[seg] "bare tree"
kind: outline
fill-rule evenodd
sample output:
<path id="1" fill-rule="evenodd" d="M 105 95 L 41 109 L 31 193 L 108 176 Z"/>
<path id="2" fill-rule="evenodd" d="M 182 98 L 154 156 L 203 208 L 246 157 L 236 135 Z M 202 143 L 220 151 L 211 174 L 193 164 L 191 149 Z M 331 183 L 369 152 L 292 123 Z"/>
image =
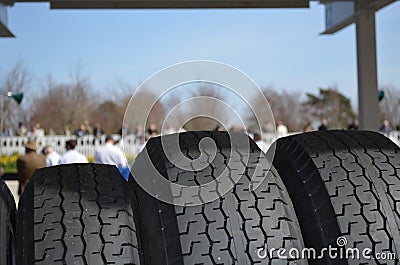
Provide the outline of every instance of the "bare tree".
<path id="1" fill-rule="evenodd" d="M 152 123 L 156 124 L 159 128 L 165 116 L 165 109 L 163 103 L 152 93 L 148 90 L 142 90 L 135 94 L 131 101 L 131 97 L 129 96 L 122 101 L 129 102 L 129 104 L 124 109 L 125 114 L 124 119 L 128 124 L 132 131 L 139 126 L 148 126 Z M 150 107 L 151 111 L 148 115 L 147 111 Z"/>
<path id="2" fill-rule="evenodd" d="M 301 93 L 297 92 L 290 92 L 283 90 L 279 92 L 271 87 L 266 87 L 262 89 L 263 93 L 269 104 L 273 114 L 275 121 L 281 120 L 287 127 L 291 131 L 300 131 L 304 126 L 307 122 L 307 118 L 302 111 L 300 111 L 302 103 L 302 97 Z M 252 100 L 251 105 L 254 108 L 266 108 L 264 99 L 257 97 Z M 258 118 L 262 119 L 258 121 L 261 126 L 267 127 L 272 125 L 272 116 Z M 248 115 L 248 122 L 252 124 L 256 123 L 254 115 Z M 264 128 L 268 130 L 271 130 L 271 128 Z"/>
<path id="3" fill-rule="evenodd" d="M 85 120 L 89 119 L 90 114 L 97 104 L 97 97 L 91 90 L 89 83 L 89 79 L 78 74 L 75 74 L 69 83 L 58 83 L 52 80 L 50 75 L 42 96 L 37 96 L 35 100 L 35 106 L 31 120 L 34 123 L 39 121 L 46 130 L 52 129 L 58 133 L 66 133 L 70 132 Z"/>
<path id="4" fill-rule="evenodd" d="M 2 94 L 1 96 L 4 97 L 6 93 L 10 92 L 14 94 L 22 93 L 27 94 L 29 93 L 31 83 L 31 79 L 27 69 L 25 65 L 18 61 L 10 71 L 4 74 L 1 78 L 3 80 L 0 84 L 0 90 Z M 23 105 L 19 105 L 13 100 L 3 99 L 4 107 L 3 105 L 4 115 L 4 119 L 3 123 L 15 128 L 18 124 L 19 121 L 25 121 L 25 117 L 27 112 Z"/>
<path id="5" fill-rule="evenodd" d="M 207 130 L 210 131 L 215 130 L 217 127 L 221 127 L 222 126 L 219 122 L 215 120 L 210 117 L 196 117 L 186 122 L 188 123 L 186 123 L 184 126 L 185 129 L 191 131 Z"/>
<path id="6" fill-rule="evenodd" d="M 89 120 L 91 124 L 99 123 L 105 131 L 107 133 L 118 133 L 118 132 L 122 125 L 123 117 L 125 108 L 122 104 L 118 104 L 118 103 L 112 100 L 106 100 L 99 104 L 91 113 Z"/>
<path id="7" fill-rule="evenodd" d="M 399 126 L 400 124 L 400 89 L 395 87 L 392 85 L 383 87 L 382 88 L 385 94 L 383 99 L 380 103 L 381 113 L 381 120 L 386 119 L 394 126 Z"/>
<path id="8" fill-rule="evenodd" d="M 182 125 L 186 130 L 212 130 L 221 124 L 212 117 L 205 117 L 200 115 L 206 110 L 210 113 L 213 113 L 219 117 L 221 123 L 227 125 L 228 121 L 232 120 L 230 116 L 229 118 L 224 111 L 223 103 L 217 101 L 217 100 L 225 101 L 226 99 L 223 93 L 223 88 L 209 84 L 202 84 L 178 89 L 166 100 L 165 104 L 168 111 L 172 110 L 176 106 L 182 102 L 197 97 L 202 97 L 184 105 L 175 112 L 171 122 Z M 216 100 L 207 100 L 207 98 L 216 99 Z M 182 93 L 182 89 L 184 89 L 186 93 Z M 187 120 L 188 116 L 191 119 Z M 173 129 L 179 129 L 178 127 Z"/>

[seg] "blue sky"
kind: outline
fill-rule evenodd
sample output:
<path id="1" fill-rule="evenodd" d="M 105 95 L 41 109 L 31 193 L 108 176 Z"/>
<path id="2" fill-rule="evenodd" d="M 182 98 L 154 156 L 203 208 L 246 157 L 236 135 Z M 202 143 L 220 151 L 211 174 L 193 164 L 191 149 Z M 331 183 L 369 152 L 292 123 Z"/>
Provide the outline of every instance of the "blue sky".
<path id="1" fill-rule="evenodd" d="M 84 74 L 89 75 L 93 87 L 100 92 L 109 93 L 109 89 L 116 84 L 116 80 L 123 80 L 133 85 L 137 85 L 151 75 L 169 65 L 189 60 L 211 60 L 226 63 L 238 68 L 250 76 L 260 86 L 271 85 L 277 89 L 296 90 L 315 93 L 319 87 L 335 85 L 355 103 L 357 86 L 355 28 L 351 26 L 331 36 L 319 36 L 324 29 L 324 6 L 313 2 L 310 9 L 181 10 L 50 10 L 49 5 L 44 3 L 17 4 L 9 10 L 9 27 L 17 37 L 13 39 L 0 39 L 0 71 L 5 71 L 19 61 L 25 63 L 32 74 L 34 91 L 38 91 L 49 73 L 57 80 L 67 79 L 70 71 L 75 69 L 78 64 L 82 66 Z M 400 86 L 399 64 L 400 60 L 400 3 L 396 2 L 377 13 L 378 66 L 379 84 Z"/>

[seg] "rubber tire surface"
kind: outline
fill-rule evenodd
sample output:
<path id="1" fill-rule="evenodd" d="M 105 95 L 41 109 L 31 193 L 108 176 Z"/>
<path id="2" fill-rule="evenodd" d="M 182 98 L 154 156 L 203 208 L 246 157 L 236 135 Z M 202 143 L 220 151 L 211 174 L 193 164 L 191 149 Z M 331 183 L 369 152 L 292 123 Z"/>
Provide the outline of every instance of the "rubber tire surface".
<path id="1" fill-rule="evenodd" d="M 372 260 L 365 259 L 361 253 L 359 259 L 348 257 L 332 259 L 325 255 L 325 259 L 317 259 L 309 263 L 316 264 L 398 264 L 400 238 L 399 234 L 400 214 L 400 148 L 386 137 L 378 133 L 366 131 L 325 131 L 300 134 L 279 139 L 276 143 L 276 153 L 273 162 L 283 180 L 292 200 L 301 226 L 306 247 L 314 247 L 318 252 L 325 247 L 342 247 L 343 241 L 337 245 L 337 237 L 344 237 L 347 241 L 346 248 L 356 248 L 362 251 L 368 248 L 372 250 Z M 375 253 L 395 253 L 397 259 L 387 260 L 380 260 L 375 257 Z"/>
<path id="2" fill-rule="evenodd" d="M 288 194 L 275 169 L 269 167 L 265 156 L 250 138 L 250 151 L 246 153 L 237 146 L 230 146 L 229 135 L 225 132 L 188 132 L 179 134 L 179 142 L 181 150 L 187 157 L 194 159 L 200 155 L 199 146 L 200 140 L 206 137 L 212 138 L 218 148 L 214 160 L 201 170 L 187 171 L 177 167 L 169 161 L 163 150 L 160 137 L 151 138 L 144 149 L 135 160 L 132 171 L 135 177 L 129 179 L 129 184 L 134 192 L 137 203 L 138 228 L 144 257 L 144 265 L 155 265 L 224 264 L 308 264 L 307 261 L 295 259 L 279 260 L 275 251 L 271 257 L 264 257 L 273 248 L 295 248 L 300 249 L 304 247 L 298 222 Z M 190 186 L 208 183 L 213 180 L 226 168 L 233 174 L 237 165 L 246 157 L 249 159 L 244 172 L 231 191 L 211 202 L 195 206 L 176 206 L 161 201 L 150 195 L 137 184 L 136 178 L 152 178 L 150 169 L 153 165 L 166 179 L 172 182 Z M 250 176 L 254 173 L 259 177 L 267 176 L 256 189 L 252 190 Z M 240 159 L 232 162 L 232 168 L 227 168 L 231 150 Z M 172 141 L 173 136 L 167 135 L 163 141 Z M 265 250 L 265 243 L 267 252 L 257 254 L 258 250 Z"/>
<path id="3" fill-rule="evenodd" d="M 37 264 L 90 264 L 94 265 L 105 264 L 140 264 L 131 197 L 126 182 L 120 174 L 115 166 L 90 164 L 70 164 L 40 169 L 35 171 L 20 200 L 17 227 L 18 264 L 24 265 Z"/>
<path id="4" fill-rule="evenodd" d="M 14 198 L 4 181 L 0 177 L 0 264 L 11 265 L 15 264 L 15 236 L 16 214 L 16 207 Z"/>

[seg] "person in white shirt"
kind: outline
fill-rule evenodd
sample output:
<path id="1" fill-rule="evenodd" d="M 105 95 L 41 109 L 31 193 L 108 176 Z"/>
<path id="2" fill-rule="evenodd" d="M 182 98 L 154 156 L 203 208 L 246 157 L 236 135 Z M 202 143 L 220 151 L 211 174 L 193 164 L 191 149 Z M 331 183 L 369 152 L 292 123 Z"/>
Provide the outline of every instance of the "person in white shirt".
<path id="1" fill-rule="evenodd" d="M 45 133 L 43 127 L 42 129 L 40 123 L 36 123 L 35 125 L 36 131 L 37 129 L 36 134 L 36 136 L 39 137 L 44 137 Z"/>
<path id="2" fill-rule="evenodd" d="M 109 135 L 109 136 L 106 137 L 106 141 L 105 145 L 102 146 L 97 149 L 95 153 L 95 163 L 102 164 L 116 165 L 119 168 L 123 168 L 127 167 L 127 162 L 125 157 L 122 151 L 118 147 L 114 145 L 115 141 L 113 137 Z"/>
<path id="3" fill-rule="evenodd" d="M 75 148 L 77 144 L 76 140 L 70 140 L 66 142 L 66 146 L 67 152 L 62 155 L 59 161 L 59 165 L 63 164 L 82 163 L 88 163 L 87 157 L 75 150 Z"/>
<path id="4" fill-rule="evenodd" d="M 104 146 L 98 148 L 95 153 L 95 163 L 102 164 L 115 165 L 118 169 L 122 176 L 127 180 L 129 179 L 130 171 L 125 157 L 122 151 L 116 146 L 115 145 L 115 141 L 113 137 L 111 136 L 107 136 L 106 138 L 106 142 Z"/>
<path id="5" fill-rule="evenodd" d="M 278 121 L 277 126 L 276 133 L 278 137 L 287 136 L 288 134 L 288 129 L 286 125 L 284 125 L 282 121 Z"/>
<path id="6" fill-rule="evenodd" d="M 59 164 L 60 158 L 61 156 L 55 151 L 53 149 L 51 145 L 48 145 L 43 148 L 42 153 L 46 158 L 46 165 L 47 167 L 54 166 Z"/>

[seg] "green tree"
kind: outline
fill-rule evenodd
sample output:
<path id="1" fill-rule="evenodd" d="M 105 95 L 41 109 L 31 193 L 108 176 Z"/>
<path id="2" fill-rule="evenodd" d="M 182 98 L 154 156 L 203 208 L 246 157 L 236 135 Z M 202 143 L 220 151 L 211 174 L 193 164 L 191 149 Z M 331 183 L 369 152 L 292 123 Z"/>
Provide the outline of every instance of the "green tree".
<path id="1" fill-rule="evenodd" d="M 330 128 L 347 128 L 348 125 L 356 116 L 353 110 L 350 99 L 345 96 L 341 93 L 335 88 L 330 87 L 325 89 L 320 87 L 319 92 L 320 94 L 316 95 L 309 93 L 306 94 L 306 99 L 302 106 L 305 112 L 312 119 L 319 119 L 319 120 L 324 118 L 328 120 Z"/>

